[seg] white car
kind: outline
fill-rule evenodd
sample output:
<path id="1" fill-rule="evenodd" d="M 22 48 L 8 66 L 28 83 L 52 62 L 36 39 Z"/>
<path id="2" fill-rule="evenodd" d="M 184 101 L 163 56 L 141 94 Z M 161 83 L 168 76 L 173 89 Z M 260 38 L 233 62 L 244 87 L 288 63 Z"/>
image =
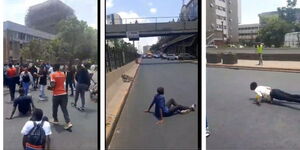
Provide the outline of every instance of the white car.
<path id="1" fill-rule="evenodd" d="M 166 57 L 167 60 L 177 60 L 178 58 L 179 57 L 174 54 L 167 54 Z"/>

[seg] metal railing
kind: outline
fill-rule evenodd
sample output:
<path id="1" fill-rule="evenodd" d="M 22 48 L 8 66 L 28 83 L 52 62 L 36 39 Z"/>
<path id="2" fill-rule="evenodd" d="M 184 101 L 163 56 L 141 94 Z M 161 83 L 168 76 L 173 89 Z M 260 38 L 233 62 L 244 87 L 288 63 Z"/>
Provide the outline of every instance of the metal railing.
<path id="1" fill-rule="evenodd" d="M 138 56 L 136 51 L 132 50 L 122 49 L 123 48 L 117 49 L 119 48 L 110 47 L 107 45 L 106 44 L 105 53 L 105 68 L 106 73 L 123 66 L 129 63 L 130 62 L 134 61 Z"/>

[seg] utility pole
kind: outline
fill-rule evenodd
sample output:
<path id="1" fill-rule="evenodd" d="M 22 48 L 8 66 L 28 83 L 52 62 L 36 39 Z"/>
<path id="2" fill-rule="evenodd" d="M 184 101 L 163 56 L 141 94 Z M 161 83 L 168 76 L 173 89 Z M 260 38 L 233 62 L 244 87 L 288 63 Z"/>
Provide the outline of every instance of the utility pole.
<path id="1" fill-rule="evenodd" d="M 222 26 L 222 39 L 224 43 L 224 24 L 223 26 L 224 22 L 222 21 L 221 20 Z"/>

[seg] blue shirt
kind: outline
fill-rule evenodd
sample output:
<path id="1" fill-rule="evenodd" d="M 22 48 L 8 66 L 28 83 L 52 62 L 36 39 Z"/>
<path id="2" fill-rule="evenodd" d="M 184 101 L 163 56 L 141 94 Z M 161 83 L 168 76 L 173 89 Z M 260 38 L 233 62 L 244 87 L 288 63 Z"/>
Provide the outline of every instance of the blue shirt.
<path id="1" fill-rule="evenodd" d="M 153 100 L 150 106 L 150 109 L 154 103 L 155 105 L 155 115 L 161 119 L 160 116 L 160 110 L 164 111 L 162 112 L 164 113 L 168 113 L 169 111 L 168 107 L 165 106 L 165 99 L 164 95 L 156 94 L 158 95 L 155 95 Z"/>

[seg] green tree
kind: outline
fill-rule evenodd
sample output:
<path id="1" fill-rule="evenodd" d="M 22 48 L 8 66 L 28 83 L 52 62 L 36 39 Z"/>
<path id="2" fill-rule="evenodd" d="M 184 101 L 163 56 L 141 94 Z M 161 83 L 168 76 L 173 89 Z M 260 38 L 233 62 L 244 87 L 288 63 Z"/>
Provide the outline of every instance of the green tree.
<path id="1" fill-rule="evenodd" d="M 296 9 L 294 7 L 296 6 L 297 0 L 287 0 L 287 7 L 282 7 L 277 9 L 278 11 L 279 17 L 284 20 L 288 22 L 295 23 L 296 19 Z"/>
<path id="2" fill-rule="evenodd" d="M 259 41 L 264 43 L 266 46 L 270 46 L 274 45 L 275 47 L 279 47 L 283 45 L 284 41 L 284 38 L 285 34 L 292 31 L 294 27 L 294 25 L 278 17 L 273 17 L 269 18 L 264 18 L 267 24 L 261 29 L 259 31 L 257 39 L 259 39 Z"/>
<path id="3" fill-rule="evenodd" d="M 20 56 L 24 59 L 29 59 L 34 62 L 36 62 L 36 61 L 41 59 L 43 51 L 45 47 L 45 42 L 41 40 L 32 40 L 32 41 L 25 45 L 20 51 Z"/>
<path id="4" fill-rule="evenodd" d="M 72 18 L 62 21 L 58 24 L 59 34 L 58 32 L 58 37 L 64 45 L 62 51 L 62 53 L 64 53 L 66 60 L 67 58 L 70 62 L 73 60 L 77 58 L 81 60 L 82 61 L 86 59 L 94 58 L 96 58 L 92 56 L 97 53 L 97 30 L 92 28 L 93 27 L 89 27 L 85 21 L 80 21 L 75 18 Z"/>

